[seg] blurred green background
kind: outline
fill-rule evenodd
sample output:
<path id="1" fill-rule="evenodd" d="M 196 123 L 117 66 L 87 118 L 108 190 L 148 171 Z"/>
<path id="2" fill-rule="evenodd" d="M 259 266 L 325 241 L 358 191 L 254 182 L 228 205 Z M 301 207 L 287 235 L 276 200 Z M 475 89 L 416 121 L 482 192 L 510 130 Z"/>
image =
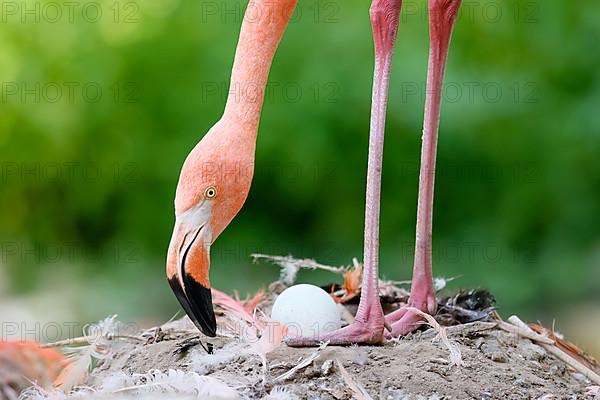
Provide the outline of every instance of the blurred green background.
<path id="1" fill-rule="evenodd" d="M 34 331 L 36 322 L 92 321 L 117 312 L 123 321 L 135 321 L 145 326 L 169 319 L 180 309 L 164 277 L 165 256 L 174 220 L 173 199 L 179 171 L 186 154 L 221 115 L 245 1 L 70 1 L 1 2 L 0 49 L 1 102 L 0 107 L 0 244 L 0 320 Z M 501 315 L 519 314 L 523 319 L 549 324 L 598 355 L 600 319 L 600 55 L 598 51 L 600 3 L 592 1 L 483 1 L 465 1 L 453 40 L 447 74 L 439 144 L 434 229 L 434 275 L 459 278 L 448 289 L 484 287 L 496 294 Z M 363 213 L 373 57 L 368 1 L 300 1 L 274 60 L 258 137 L 256 175 L 247 205 L 212 247 L 212 286 L 227 291 L 253 292 L 278 278 L 277 267 L 252 264 L 249 255 L 254 252 L 312 258 L 325 264 L 342 265 L 362 256 Z M 391 80 L 383 177 L 381 236 L 381 275 L 391 279 L 410 279 L 428 46 L 426 1 L 406 1 L 404 7 Z M 300 272 L 299 281 L 326 284 L 339 278 L 324 273 Z"/>

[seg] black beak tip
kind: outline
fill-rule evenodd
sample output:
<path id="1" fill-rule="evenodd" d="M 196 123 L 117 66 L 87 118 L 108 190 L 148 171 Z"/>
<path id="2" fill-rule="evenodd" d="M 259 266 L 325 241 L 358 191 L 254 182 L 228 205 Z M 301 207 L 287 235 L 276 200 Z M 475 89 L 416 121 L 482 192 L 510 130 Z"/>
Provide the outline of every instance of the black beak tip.
<path id="1" fill-rule="evenodd" d="M 211 306 L 210 311 L 205 316 L 209 318 L 203 319 L 199 318 L 199 324 L 195 325 L 203 332 L 203 334 L 209 337 L 216 337 L 217 326 L 216 321 L 215 315 L 213 310 Z"/>
<path id="2" fill-rule="evenodd" d="M 209 331 L 206 330 L 207 328 L 205 325 L 204 329 L 201 329 L 204 335 L 210 337 L 216 337 L 216 328 L 214 329 L 210 328 L 212 329 Z"/>
<path id="3" fill-rule="evenodd" d="M 207 288 L 199 283 L 187 273 L 184 277 L 185 290 L 183 289 L 175 277 L 169 279 L 169 283 L 177 298 L 187 314 L 198 329 L 205 335 L 209 337 L 216 337 L 216 332 L 217 328 L 216 319 L 212 305 L 212 296 L 210 288 Z"/>

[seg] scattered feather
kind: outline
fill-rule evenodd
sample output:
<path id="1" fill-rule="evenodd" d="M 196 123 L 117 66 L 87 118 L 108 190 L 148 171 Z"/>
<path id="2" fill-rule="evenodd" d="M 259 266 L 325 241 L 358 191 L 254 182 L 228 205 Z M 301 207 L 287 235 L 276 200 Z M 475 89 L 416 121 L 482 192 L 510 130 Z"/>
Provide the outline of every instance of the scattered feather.
<path id="1" fill-rule="evenodd" d="M 266 355 L 279 347 L 282 343 L 287 331 L 286 327 L 274 322 L 265 323 L 260 331 L 260 337 L 256 337 L 251 335 L 243 336 L 240 341 L 231 343 L 216 351 L 212 354 L 201 353 L 197 352 L 192 353 L 191 362 L 193 370 L 200 373 L 206 373 L 217 367 L 221 366 L 241 357 L 250 357 L 255 356 L 261 359 L 263 382 L 266 382 L 268 371 L 268 361 Z"/>
<path id="2" fill-rule="evenodd" d="M 111 339 L 115 334 L 118 328 L 118 322 L 116 322 L 116 314 L 97 323 L 84 327 L 83 334 L 87 344 L 82 346 L 64 349 L 67 356 L 67 365 L 53 383 L 64 392 L 69 393 L 77 386 L 81 384 L 86 380 L 94 360 L 99 360 L 108 358 L 111 353 Z"/>
<path id="3" fill-rule="evenodd" d="M 284 326 L 276 322 L 270 322 L 265 325 L 261 331 L 261 336 L 259 340 L 251 346 L 251 352 L 256 354 L 265 355 L 275 350 L 282 344 L 287 332 L 287 328 Z"/>
<path id="4" fill-rule="evenodd" d="M 145 374 L 129 374 L 122 372 L 107 376 L 99 387 L 95 389 L 80 387 L 68 394 L 57 390 L 46 390 L 38 386 L 30 388 L 22 394 L 19 400 L 64 400 L 87 399 L 132 398 L 138 398 L 141 394 L 145 400 L 153 394 L 162 396 L 157 398 L 164 399 L 164 395 L 176 395 L 177 399 L 187 396 L 204 399 L 223 400 L 238 399 L 239 395 L 235 390 L 216 378 L 205 376 L 192 372 L 171 369 L 166 372 L 152 370 Z"/>
<path id="5" fill-rule="evenodd" d="M 282 262 L 281 266 L 280 275 L 280 280 L 284 283 L 289 286 L 293 285 L 295 283 L 297 275 L 300 269 L 299 266 L 290 262 Z"/>
<path id="6" fill-rule="evenodd" d="M 208 354 L 205 352 L 195 351 L 191 353 L 190 360 L 191 366 L 194 371 L 201 374 L 210 373 L 212 369 L 220 367 L 220 366 L 231 362 L 245 355 L 249 346 L 247 343 L 241 342 L 233 342 L 226 345 L 222 349 L 215 350 L 213 354 Z"/>
<path id="7" fill-rule="evenodd" d="M 342 363 L 336 358 L 336 366 L 341 374 L 344 381 L 348 387 L 353 393 L 353 398 L 360 400 L 373 400 L 371 396 L 367 393 L 363 386 L 354 380 L 353 379 L 344 367 Z"/>
<path id="8" fill-rule="evenodd" d="M 262 323 L 255 318 L 239 301 L 237 301 L 223 292 L 213 288 L 211 290 L 213 303 L 225 310 L 226 316 L 233 317 L 235 321 L 239 320 L 247 323 L 254 327 L 258 330 L 262 329 Z M 239 325 L 233 329 L 234 333 L 241 334 L 245 330 Z"/>
<path id="9" fill-rule="evenodd" d="M 58 376 L 65 365 L 65 359 L 62 354 L 52 349 L 44 349 L 36 342 L 31 341 L 19 342 L 14 341 L 6 342 L 0 341 L 0 398 L 16 399 L 20 391 L 30 386 L 34 383 L 44 388 L 50 388 L 53 382 Z"/>
<path id="10" fill-rule="evenodd" d="M 299 397 L 298 397 L 287 390 L 283 387 L 276 387 L 270 392 L 271 393 L 262 399 L 265 400 L 299 400 Z"/>
<path id="11" fill-rule="evenodd" d="M 360 294 L 361 290 L 363 271 L 363 264 L 359 263 L 357 259 L 353 258 L 353 267 L 347 269 L 343 274 L 344 280 L 342 287 L 341 293 L 332 293 L 334 300 L 338 303 L 345 303 L 355 298 Z"/>
<path id="12" fill-rule="evenodd" d="M 279 323 L 273 322 L 267 325 L 262 331 L 262 335 L 260 339 L 247 350 L 247 354 L 253 354 L 259 357 L 262 363 L 263 368 L 262 372 L 263 378 L 263 382 L 266 383 L 268 371 L 268 361 L 266 355 L 276 349 L 282 344 L 287 332 L 287 328 Z"/>
<path id="13" fill-rule="evenodd" d="M 301 360 L 298 364 L 288 371 L 280 375 L 273 380 L 275 383 L 278 382 L 284 381 L 290 378 L 298 371 L 307 367 L 312 364 L 314 360 L 315 360 L 320 356 L 322 351 L 328 346 L 328 342 L 321 344 L 318 349 L 313 352 L 303 360 Z"/>
<path id="14" fill-rule="evenodd" d="M 268 368 L 266 355 L 280 346 L 287 331 L 286 327 L 273 321 L 261 314 L 260 318 L 256 318 L 256 310 L 254 305 L 263 300 L 265 295 L 260 293 L 246 304 L 242 303 L 239 298 L 235 299 L 220 291 L 212 289 L 214 303 L 224 309 L 226 320 L 221 326 L 220 333 L 233 337 L 239 338 L 240 342 L 217 352 L 214 357 L 210 355 L 202 355 L 194 358 L 194 367 L 196 371 L 203 371 L 230 361 L 240 356 L 258 356 L 262 362 L 263 370 L 263 381 L 266 381 Z M 248 304 L 253 305 L 250 310 Z"/>
<path id="15" fill-rule="evenodd" d="M 194 372 L 187 372 L 173 369 L 169 369 L 166 373 L 158 370 L 152 370 L 145 374 L 133 374 L 131 378 L 125 377 L 123 383 L 129 382 L 129 386 L 124 387 L 116 392 L 129 392 L 133 391 L 140 394 L 155 393 L 192 395 L 198 398 L 207 399 L 238 399 L 238 393 L 233 389 L 221 381 L 212 377 L 200 375 Z M 112 385 L 116 384 L 113 380 Z"/>
<path id="16" fill-rule="evenodd" d="M 259 290 L 251 299 L 249 293 L 244 300 L 240 300 L 238 293 L 235 294 L 236 299 L 245 309 L 250 314 L 254 315 L 257 309 L 258 305 L 267 299 L 267 296 L 263 290 Z"/>
<path id="17" fill-rule="evenodd" d="M 131 386 L 135 384 L 135 380 L 131 374 L 126 373 L 122 371 L 119 371 L 112 374 L 108 375 L 104 377 L 99 385 L 99 391 L 105 393 L 114 393 L 119 391 L 126 387 Z"/>
<path id="18" fill-rule="evenodd" d="M 20 400 L 67 400 L 68 398 L 67 394 L 59 390 L 53 389 L 55 390 L 47 390 L 39 386 L 33 386 L 26 389 L 22 392 L 18 398 Z"/>
<path id="19" fill-rule="evenodd" d="M 434 288 L 436 292 L 444 289 L 447 285 L 447 281 L 446 279 L 441 277 L 436 277 L 438 278 L 434 278 Z"/>

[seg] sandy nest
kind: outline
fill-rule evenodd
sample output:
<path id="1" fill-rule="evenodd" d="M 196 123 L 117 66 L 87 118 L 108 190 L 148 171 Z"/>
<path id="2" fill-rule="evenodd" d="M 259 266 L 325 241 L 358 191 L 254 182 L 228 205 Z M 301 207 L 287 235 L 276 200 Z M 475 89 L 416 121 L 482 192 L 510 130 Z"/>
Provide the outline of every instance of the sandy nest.
<path id="1" fill-rule="evenodd" d="M 594 399 L 598 390 L 589 379 L 557 358 L 542 346 L 529 339 L 500 328 L 497 321 L 469 323 L 445 327 L 448 338 L 455 343 L 462 354 L 462 366 L 451 365 L 448 347 L 440 340 L 435 329 L 422 330 L 401 339 L 381 346 L 305 348 L 291 348 L 283 345 L 267 355 L 266 367 L 259 357 L 236 352 L 237 339 L 221 337 L 208 340 L 214 349 L 214 355 L 209 355 L 204 348 L 207 344 L 206 338 L 200 336 L 188 319 L 184 318 L 150 330 L 143 335 L 146 343 L 124 342 L 116 346 L 110 359 L 101 363 L 91 374 L 89 384 L 93 387 L 118 372 L 130 374 L 146 374 L 151 370 L 167 371 L 171 369 L 196 372 L 216 378 L 237 391 L 242 399 L 262 399 L 274 392 L 280 392 L 281 398 L 320 399 L 348 399 L 357 398 L 396 399 Z M 306 367 L 296 368 L 305 360 Z"/>

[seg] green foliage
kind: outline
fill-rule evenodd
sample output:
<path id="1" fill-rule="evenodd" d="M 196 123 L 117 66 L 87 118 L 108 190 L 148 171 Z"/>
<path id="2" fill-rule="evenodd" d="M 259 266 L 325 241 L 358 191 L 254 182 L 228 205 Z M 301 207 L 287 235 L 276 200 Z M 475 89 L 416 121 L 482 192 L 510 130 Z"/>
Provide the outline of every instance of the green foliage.
<path id="1" fill-rule="evenodd" d="M 96 288 L 97 311 L 166 319 L 177 308 L 164 277 L 164 261 L 174 219 L 172 201 L 180 167 L 188 152 L 222 113 L 244 2 L 145 1 L 136 3 L 99 1 L 103 13 L 98 22 L 87 22 L 83 3 L 56 22 L 29 15 L 3 13 L 0 37 L 2 95 L 0 113 L 0 212 L 3 267 L 9 270 L 14 293 L 46 287 L 49 276 L 61 276 L 55 290 L 78 284 Z M 452 286 L 485 287 L 497 294 L 502 310 L 527 311 L 583 300 L 599 292 L 600 138 L 600 54 L 597 50 L 599 4 L 594 2 L 511 2 L 469 2 L 457 25 L 449 62 L 439 144 L 434 229 L 435 275 L 463 277 Z M 245 208 L 214 245 L 211 275 L 216 288 L 252 291 L 278 276 L 273 267 L 251 265 L 249 253 L 291 254 L 337 265 L 361 257 L 364 197 L 373 54 L 367 1 L 301 3 L 275 57 L 270 78 L 271 95 L 265 103 L 258 139 L 256 179 Z M 406 1 L 391 80 L 382 195 L 381 274 L 394 279 L 408 279 L 411 273 L 427 54 L 427 19 L 424 1 Z M 299 278 L 324 283 L 334 277 L 304 273 Z M 42 9 L 52 2 L 28 0 Z"/>

